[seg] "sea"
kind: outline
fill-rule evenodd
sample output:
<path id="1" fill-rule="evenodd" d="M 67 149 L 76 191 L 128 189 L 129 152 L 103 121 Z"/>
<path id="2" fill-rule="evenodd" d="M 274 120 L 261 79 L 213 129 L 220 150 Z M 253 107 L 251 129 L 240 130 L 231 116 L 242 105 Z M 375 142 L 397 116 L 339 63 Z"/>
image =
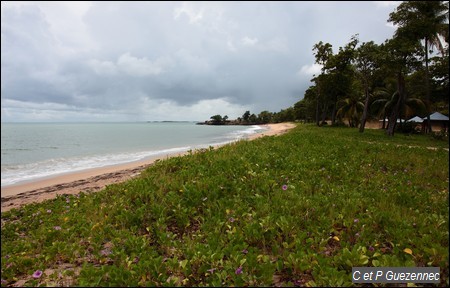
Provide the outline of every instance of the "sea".
<path id="1" fill-rule="evenodd" d="M 204 125 L 198 125 L 194 122 L 129 122 L 125 123 L 1 123 L 1 187 L 77 171 L 126 163 L 142 160 L 151 157 L 204 148 L 211 146 L 229 143 L 247 138 L 251 134 L 263 132 L 266 128 L 259 126 L 238 126 L 224 125 L 220 126 Z"/>

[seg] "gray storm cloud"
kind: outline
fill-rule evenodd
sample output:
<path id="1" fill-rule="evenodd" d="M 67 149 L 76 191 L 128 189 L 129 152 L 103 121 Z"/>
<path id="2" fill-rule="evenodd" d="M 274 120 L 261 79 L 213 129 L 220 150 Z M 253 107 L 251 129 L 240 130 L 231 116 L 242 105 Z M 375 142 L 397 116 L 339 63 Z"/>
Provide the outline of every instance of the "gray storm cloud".
<path id="1" fill-rule="evenodd" d="M 134 2 L 35 2 L 27 3 L 2 1 L 1 24 L 1 97 L 2 121 L 81 121 L 204 120 L 215 114 L 227 114 L 234 119 L 247 110 L 257 113 L 263 110 L 276 111 L 290 106 L 302 98 L 312 76 L 318 69 L 312 53 L 312 46 L 319 41 L 330 42 L 335 49 L 346 44 L 352 35 L 359 33 L 361 41 L 373 41 L 380 43 L 392 36 L 395 29 L 386 25 L 387 16 L 396 6 L 371 2 Z"/>

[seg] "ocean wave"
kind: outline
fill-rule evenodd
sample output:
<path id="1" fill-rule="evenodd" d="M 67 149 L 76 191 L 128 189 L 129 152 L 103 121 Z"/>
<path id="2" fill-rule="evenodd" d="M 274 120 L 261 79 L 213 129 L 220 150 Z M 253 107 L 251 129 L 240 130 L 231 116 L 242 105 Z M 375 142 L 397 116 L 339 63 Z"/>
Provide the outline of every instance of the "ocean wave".
<path id="1" fill-rule="evenodd" d="M 231 132 L 226 135 L 225 134 L 225 139 L 227 139 L 233 141 L 237 141 L 239 140 L 248 138 L 251 135 L 258 133 L 260 133 L 267 130 L 267 128 L 262 127 L 258 125 L 252 125 L 245 129 Z"/>
<path id="2" fill-rule="evenodd" d="M 152 157 L 183 152 L 190 150 L 193 147 L 187 146 L 185 147 L 181 147 L 157 150 L 140 152 L 113 154 L 79 157 L 50 159 L 45 161 L 34 163 L 19 165 L 2 165 L 1 172 L 1 187 L 6 186 L 26 181 L 35 180 L 42 178 L 59 175 L 67 173 L 80 171 L 94 168 L 98 168 L 133 162 Z"/>
<path id="3" fill-rule="evenodd" d="M 202 140 L 203 135 L 199 133 L 188 139 L 186 141 L 178 142 L 179 147 L 165 149 L 158 147 L 147 148 L 150 150 L 135 152 L 107 152 L 103 154 L 76 156 L 65 156 L 66 152 L 72 150 L 67 148 L 68 146 L 73 147 L 74 143 L 66 143 L 65 146 L 42 145 L 35 151 L 30 149 L 30 152 L 37 153 L 41 153 L 38 150 L 43 148 L 61 151 L 58 156 L 54 155 L 51 159 L 45 160 L 37 160 L 31 163 L 23 164 L 19 164 L 12 162 L 2 161 L 1 172 L 1 187 L 28 181 L 34 181 L 43 178 L 90 169 L 134 162 L 150 157 L 159 156 L 203 148 L 207 148 L 211 146 L 221 145 L 245 139 L 251 135 L 266 130 L 266 128 L 256 125 L 252 126 L 227 126 L 227 132 L 220 130 L 225 127 L 215 127 L 216 129 L 211 132 L 216 134 L 216 138 L 209 137 Z M 166 145 L 174 145 L 174 141 L 169 139 Z M 2 155 L 14 151 L 5 151 L 2 148 Z M 202 128 L 202 133 L 204 133 L 203 127 L 191 126 L 200 131 L 198 128 Z M 147 139 L 150 147 L 154 143 Z M 163 135 L 159 137 L 168 137 Z M 137 149 L 131 147 L 128 149 Z M 185 129 L 185 125 L 181 128 Z M 80 152 L 85 154 L 85 151 Z"/>

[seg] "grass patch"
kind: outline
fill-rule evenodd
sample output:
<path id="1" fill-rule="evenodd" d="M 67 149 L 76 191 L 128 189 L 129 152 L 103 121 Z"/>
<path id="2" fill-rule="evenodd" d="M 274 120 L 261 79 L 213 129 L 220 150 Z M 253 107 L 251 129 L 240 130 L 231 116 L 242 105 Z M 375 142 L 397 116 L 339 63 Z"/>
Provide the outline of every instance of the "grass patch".
<path id="1" fill-rule="evenodd" d="M 441 286 L 448 286 L 449 203 L 448 188 L 448 142 L 421 135 L 387 137 L 381 130 L 367 130 L 361 135 L 356 129 L 299 125 L 287 134 L 240 142 L 217 149 L 208 149 L 158 162 L 143 172 L 141 176 L 124 183 L 112 185 L 95 194 L 63 195 L 51 200 L 2 213 L 1 244 L 2 285 L 39 286 L 174 286 L 351 286 L 351 270 L 353 266 L 432 266 L 441 268 Z M 34 274 L 38 270 L 43 272 L 41 276 Z"/>

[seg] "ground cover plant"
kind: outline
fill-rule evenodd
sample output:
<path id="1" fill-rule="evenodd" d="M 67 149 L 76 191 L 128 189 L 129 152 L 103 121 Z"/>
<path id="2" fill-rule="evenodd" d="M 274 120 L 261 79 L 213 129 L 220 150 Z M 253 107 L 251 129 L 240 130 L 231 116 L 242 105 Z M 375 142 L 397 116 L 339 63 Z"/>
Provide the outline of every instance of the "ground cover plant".
<path id="1" fill-rule="evenodd" d="M 217 149 L 212 148 L 158 162 L 136 178 L 127 182 L 108 186 L 105 190 L 93 194 L 61 195 L 55 199 L 2 213 L 1 240 L 1 285 L 34 286 L 320 286 L 352 286 L 351 269 L 355 266 L 425 266 L 440 267 L 441 279 L 439 286 L 449 286 L 449 258 L 448 142 L 434 139 L 429 135 L 400 135 L 388 138 L 381 130 L 367 130 L 362 134 L 352 128 L 320 127 L 301 124 L 285 135 L 266 137 L 252 141 L 243 141 Z"/>

